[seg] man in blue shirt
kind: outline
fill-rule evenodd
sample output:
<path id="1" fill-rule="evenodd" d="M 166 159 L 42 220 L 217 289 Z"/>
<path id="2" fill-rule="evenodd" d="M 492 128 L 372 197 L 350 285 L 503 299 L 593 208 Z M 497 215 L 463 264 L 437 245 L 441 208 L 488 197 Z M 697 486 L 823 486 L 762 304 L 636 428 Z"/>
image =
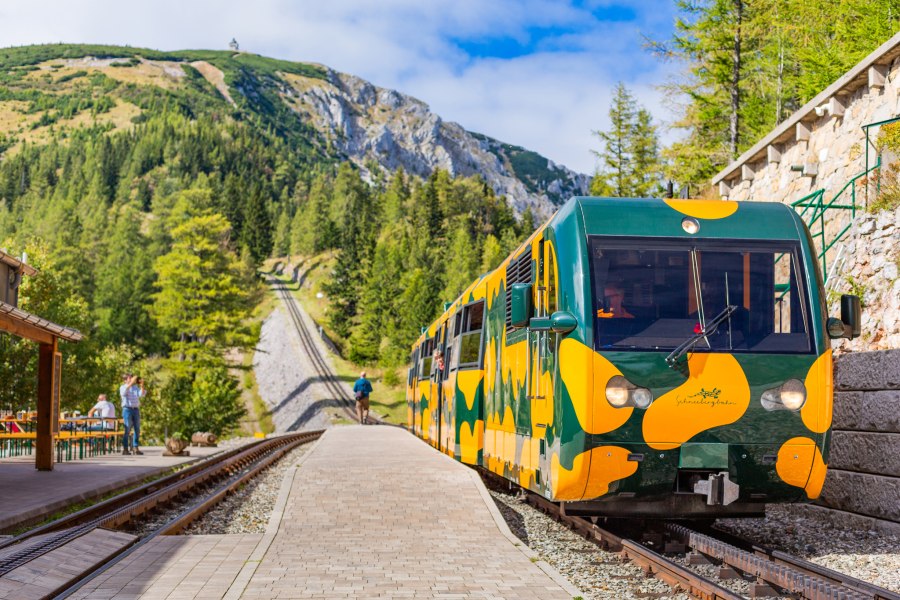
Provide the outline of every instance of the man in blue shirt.
<path id="1" fill-rule="evenodd" d="M 360 377 L 355 383 L 353 389 L 356 400 L 356 408 L 360 424 L 366 425 L 369 411 L 369 396 L 372 391 L 372 386 L 369 380 L 366 379 L 366 371 L 360 373 Z"/>
<path id="2" fill-rule="evenodd" d="M 136 375 L 131 375 L 119 389 L 122 401 L 124 426 L 123 445 L 123 455 L 133 454 L 138 455 L 143 455 L 139 448 L 140 420 L 140 401 L 146 394 L 143 384 L 143 380 Z"/>

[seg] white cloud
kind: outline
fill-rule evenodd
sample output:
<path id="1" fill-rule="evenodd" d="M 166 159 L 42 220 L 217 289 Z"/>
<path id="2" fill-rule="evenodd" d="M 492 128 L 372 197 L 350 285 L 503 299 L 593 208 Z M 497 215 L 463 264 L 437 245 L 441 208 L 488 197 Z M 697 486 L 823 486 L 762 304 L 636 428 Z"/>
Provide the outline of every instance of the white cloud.
<path id="1" fill-rule="evenodd" d="M 4 0 L 0 5 L 0 46 L 60 42 L 124 44 L 164 49 L 223 48 L 233 36 L 249 51 L 291 60 L 318 62 L 420 98 L 445 119 L 459 122 L 465 128 L 540 152 L 555 161 L 582 172 L 593 172 L 595 162 L 589 150 L 598 146 L 590 131 L 605 128 L 612 87 L 621 79 L 658 118 L 664 118 L 660 92 L 654 88 L 665 68 L 641 49 L 641 33 L 667 32 L 671 25 L 672 4 L 666 0 L 639 3 L 590 0 L 578 6 L 555 0 L 381 0 L 374 2 L 343 0 L 255 0 L 251 1 L 161 0 L 140 3 L 117 0 Z M 505 58 L 467 54 L 457 42 L 486 45 L 503 37 L 530 49 L 527 54 Z M 616 5 L 635 12 L 637 19 L 621 22 L 596 20 L 591 11 L 615 10 Z"/>

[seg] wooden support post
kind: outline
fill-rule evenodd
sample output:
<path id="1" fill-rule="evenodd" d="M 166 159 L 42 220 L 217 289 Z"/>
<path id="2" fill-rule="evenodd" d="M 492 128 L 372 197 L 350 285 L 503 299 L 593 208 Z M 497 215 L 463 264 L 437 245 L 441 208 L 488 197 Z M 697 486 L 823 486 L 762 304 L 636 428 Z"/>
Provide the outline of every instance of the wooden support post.
<path id="1" fill-rule="evenodd" d="M 39 350 L 37 404 L 36 445 L 35 465 L 38 470 L 49 471 L 53 469 L 54 459 L 54 434 L 58 428 L 58 412 L 59 392 L 58 388 L 59 376 L 55 371 L 61 367 L 61 361 L 57 361 L 57 338 L 53 337 L 51 343 L 40 343 Z"/>

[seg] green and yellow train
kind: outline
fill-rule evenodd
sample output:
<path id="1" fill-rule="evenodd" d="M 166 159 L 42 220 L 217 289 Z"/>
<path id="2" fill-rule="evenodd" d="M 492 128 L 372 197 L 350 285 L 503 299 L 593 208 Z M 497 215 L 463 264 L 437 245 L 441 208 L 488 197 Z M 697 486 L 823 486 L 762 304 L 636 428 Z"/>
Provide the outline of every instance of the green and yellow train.
<path id="1" fill-rule="evenodd" d="M 821 274 L 810 234 L 798 215 L 780 203 L 685 200 L 572 198 L 495 270 L 477 279 L 414 343 L 408 379 L 408 424 L 414 433 L 443 452 L 467 464 L 478 465 L 563 505 L 569 514 L 699 518 L 760 515 L 766 503 L 801 501 L 819 496 L 827 469 L 833 398 L 831 337 L 851 337 L 859 334 L 859 301 L 850 295 L 842 298 L 842 319 L 827 319 Z"/>

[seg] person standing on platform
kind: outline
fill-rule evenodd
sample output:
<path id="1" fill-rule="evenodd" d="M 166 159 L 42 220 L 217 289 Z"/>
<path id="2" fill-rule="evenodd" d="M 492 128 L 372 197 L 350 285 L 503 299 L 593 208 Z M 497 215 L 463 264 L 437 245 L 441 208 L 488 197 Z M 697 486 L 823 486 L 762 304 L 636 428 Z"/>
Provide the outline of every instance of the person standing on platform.
<path id="1" fill-rule="evenodd" d="M 124 428 L 123 445 L 123 455 L 133 454 L 138 455 L 143 455 L 139 448 L 140 422 L 140 400 L 147 394 L 143 384 L 143 380 L 136 375 L 131 375 L 120 391 L 122 398 Z"/>
<path id="2" fill-rule="evenodd" d="M 360 377 L 355 383 L 353 389 L 356 401 L 356 408 L 360 424 L 366 425 L 369 411 L 369 396 L 372 391 L 372 386 L 370 382 L 366 377 L 366 371 L 360 372 Z"/>

